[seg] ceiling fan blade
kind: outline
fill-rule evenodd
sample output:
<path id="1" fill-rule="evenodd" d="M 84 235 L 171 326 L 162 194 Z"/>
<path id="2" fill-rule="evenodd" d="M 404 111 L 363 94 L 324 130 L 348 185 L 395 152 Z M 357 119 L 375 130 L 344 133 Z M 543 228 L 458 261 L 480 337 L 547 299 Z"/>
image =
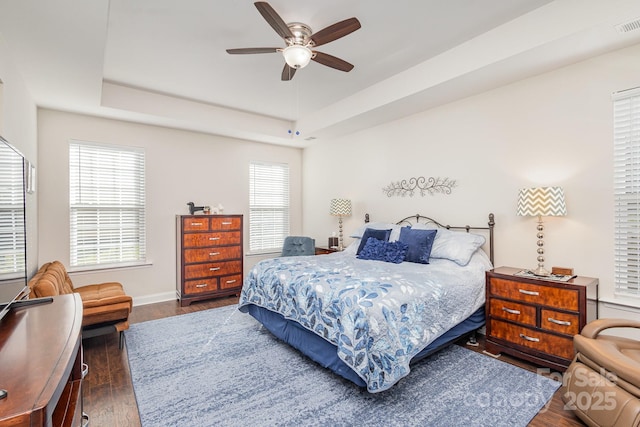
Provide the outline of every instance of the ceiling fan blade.
<path id="1" fill-rule="evenodd" d="M 255 2 L 254 4 L 260 13 L 270 26 L 284 39 L 290 38 L 294 37 L 287 25 L 274 9 L 266 2 Z"/>
<path id="2" fill-rule="evenodd" d="M 292 79 L 296 72 L 296 69 L 291 67 L 287 64 L 285 63 L 282 73 L 281 78 L 282 81 L 288 81 Z"/>
<path id="3" fill-rule="evenodd" d="M 342 71 L 347 72 L 351 71 L 355 66 L 341 59 L 331 55 L 325 53 L 313 51 L 314 55 L 312 58 L 314 61 L 326 66 Z"/>
<path id="4" fill-rule="evenodd" d="M 345 36 L 361 28 L 361 24 L 357 18 L 353 17 L 339 22 L 327 27 L 312 35 L 311 40 L 316 47 L 330 42 Z"/>
<path id="5" fill-rule="evenodd" d="M 234 49 L 227 49 L 226 52 L 230 54 L 255 54 L 272 53 L 277 52 L 279 48 L 238 48 Z"/>

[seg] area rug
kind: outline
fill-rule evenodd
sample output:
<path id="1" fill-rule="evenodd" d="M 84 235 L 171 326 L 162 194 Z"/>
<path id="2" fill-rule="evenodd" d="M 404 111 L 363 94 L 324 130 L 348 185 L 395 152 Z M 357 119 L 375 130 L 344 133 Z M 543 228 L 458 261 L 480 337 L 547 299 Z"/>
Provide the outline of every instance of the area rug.
<path id="1" fill-rule="evenodd" d="M 559 386 L 558 382 L 456 345 L 451 346 L 412 366 L 411 374 L 383 393 L 371 394 L 321 367 L 274 337 L 249 315 L 239 312 L 235 305 L 131 325 L 126 333 L 126 345 L 135 394 L 143 427 L 178 426 L 349 426 L 353 425 L 364 426 L 525 426 L 546 404 Z"/>

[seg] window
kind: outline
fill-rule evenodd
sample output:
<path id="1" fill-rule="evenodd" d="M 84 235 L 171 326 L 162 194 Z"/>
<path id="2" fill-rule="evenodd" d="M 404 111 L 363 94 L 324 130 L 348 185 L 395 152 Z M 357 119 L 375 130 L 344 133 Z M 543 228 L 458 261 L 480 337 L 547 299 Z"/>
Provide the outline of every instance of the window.
<path id="1" fill-rule="evenodd" d="M 71 246 L 70 263 L 73 267 L 123 265 L 145 263 L 146 253 L 145 220 L 145 155 L 142 149 L 118 146 L 110 146 L 74 141 L 70 141 L 70 228 Z"/>
<path id="2" fill-rule="evenodd" d="M 249 228 L 250 252 L 281 250 L 284 239 L 289 233 L 289 168 L 286 164 L 250 162 L 250 195 Z"/>
<path id="3" fill-rule="evenodd" d="M 640 296 L 640 88 L 615 93 L 613 97 L 614 115 L 614 227 L 614 268 L 615 290 L 617 294 Z"/>
<path id="4" fill-rule="evenodd" d="M 24 213 L 23 166 L 23 158 L 0 139 L 0 279 L 16 278 L 18 274 L 22 276 L 25 271 L 25 236 Z"/>

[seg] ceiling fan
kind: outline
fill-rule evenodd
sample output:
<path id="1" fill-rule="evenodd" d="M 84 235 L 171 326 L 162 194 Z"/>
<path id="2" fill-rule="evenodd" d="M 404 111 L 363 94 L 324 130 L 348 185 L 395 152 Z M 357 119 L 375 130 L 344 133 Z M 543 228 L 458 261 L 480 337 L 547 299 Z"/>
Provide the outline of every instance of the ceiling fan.
<path id="1" fill-rule="evenodd" d="M 271 47 L 267 48 L 249 48 L 227 49 L 228 54 L 256 54 L 282 52 L 285 62 L 281 77 L 284 82 L 292 79 L 297 69 L 305 67 L 312 60 L 321 64 L 347 73 L 355 67 L 351 64 L 334 56 L 313 50 L 312 49 L 345 36 L 359 29 L 361 25 L 357 18 L 351 18 L 341 21 L 314 33 L 308 25 L 299 22 L 285 23 L 275 10 L 266 2 L 255 2 L 254 4 L 267 23 L 286 41 L 286 47 L 282 48 Z"/>

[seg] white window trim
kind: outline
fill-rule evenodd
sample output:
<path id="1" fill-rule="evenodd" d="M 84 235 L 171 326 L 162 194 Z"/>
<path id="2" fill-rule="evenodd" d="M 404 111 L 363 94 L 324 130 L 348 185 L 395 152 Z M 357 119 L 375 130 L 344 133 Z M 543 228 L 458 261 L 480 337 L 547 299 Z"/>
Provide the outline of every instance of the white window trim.
<path id="1" fill-rule="evenodd" d="M 618 298 L 625 299 L 630 298 L 634 300 L 640 298 L 640 88 L 634 88 L 613 94 L 614 174 L 614 295 Z"/>
<path id="2" fill-rule="evenodd" d="M 259 255 L 272 254 L 281 252 L 282 244 L 285 236 L 289 235 L 290 225 L 290 169 L 288 164 L 284 163 L 257 161 L 251 161 L 249 165 L 249 255 Z M 270 188 L 268 184 L 259 188 L 255 188 L 256 179 L 254 167 L 262 167 L 266 167 L 261 171 L 263 179 L 268 178 L 269 173 L 266 168 L 275 168 L 275 179 L 282 172 L 282 187 L 278 189 Z M 260 234 L 260 219 L 256 217 L 259 211 L 268 214 L 270 208 L 273 215 L 283 214 L 282 222 L 269 224 L 273 229 L 269 238 Z M 271 192 L 271 197 L 265 196 Z"/>
<path id="3" fill-rule="evenodd" d="M 0 173 L 0 186 L 2 186 L 2 197 L 0 197 L 0 228 L 4 230 L 0 244 L 0 255 L 2 255 L 2 263 L 0 267 L 0 280 L 10 280 L 24 277 L 26 268 L 25 251 L 26 245 L 24 176 L 24 168 L 25 162 L 23 156 L 12 146 L 5 141 L 1 139 L 2 151 L 6 150 L 7 156 L 0 159 L 2 163 Z"/>
<path id="4" fill-rule="evenodd" d="M 70 256 L 70 271 L 84 271 L 127 267 L 146 264 L 146 249 L 145 152 L 142 148 L 73 140 L 69 140 L 69 154 Z M 87 167 L 87 160 L 105 161 L 105 157 L 112 165 L 103 164 L 103 168 Z M 85 254 L 78 252 L 77 240 L 85 238 Z M 76 150 L 84 148 L 88 150 L 85 154 L 84 164 L 78 163 L 84 160 Z M 101 186 L 103 182 L 116 184 L 112 186 Z M 77 180 L 79 174 L 84 175 Z M 86 215 L 83 219 L 79 214 Z"/>

